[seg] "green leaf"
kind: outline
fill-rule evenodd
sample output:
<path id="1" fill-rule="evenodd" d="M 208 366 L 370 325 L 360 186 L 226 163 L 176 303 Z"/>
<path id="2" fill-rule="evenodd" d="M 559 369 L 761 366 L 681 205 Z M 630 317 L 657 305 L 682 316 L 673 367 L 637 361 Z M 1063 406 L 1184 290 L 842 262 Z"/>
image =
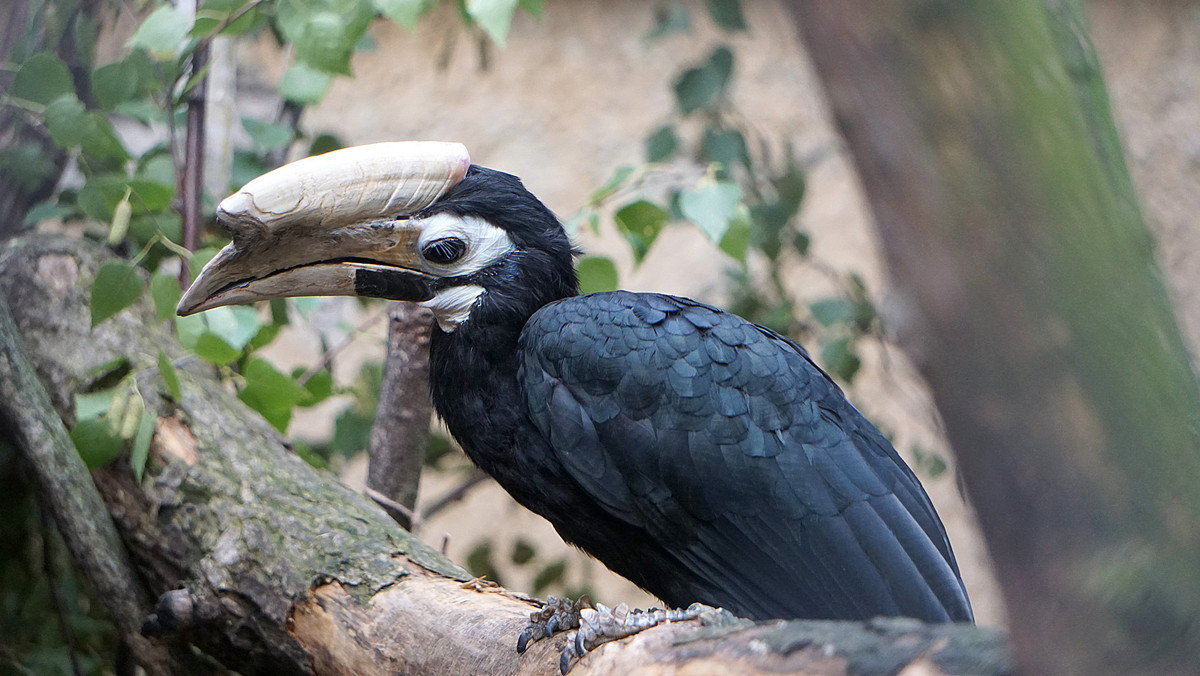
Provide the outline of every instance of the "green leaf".
<path id="1" fill-rule="evenodd" d="M 110 405 L 116 389 L 109 389 L 75 395 L 75 417 L 77 421 L 89 420 L 102 417 Z"/>
<path id="2" fill-rule="evenodd" d="M 705 154 L 710 161 L 716 162 L 728 168 L 738 164 L 749 165 L 749 155 L 745 139 L 739 131 L 731 129 L 722 130 L 709 127 L 704 130 L 703 143 Z"/>
<path id="3" fill-rule="evenodd" d="M 386 18 L 399 24 L 410 31 L 415 30 L 418 19 L 426 13 L 436 5 L 436 0 L 372 0 L 372 4 L 378 12 Z"/>
<path id="4" fill-rule="evenodd" d="M 933 451 L 930 451 L 919 445 L 914 445 L 911 451 L 911 455 L 913 459 L 913 464 L 918 471 L 931 478 L 936 478 L 947 470 L 947 463 L 940 455 Z"/>
<path id="5" fill-rule="evenodd" d="M 251 351 L 257 350 L 271 343 L 279 333 L 281 325 L 273 323 L 274 319 L 272 318 L 272 323 L 268 323 L 262 326 L 244 349 Z"/>
<path id="6" fill-rule="evenodd" d="M 129 183 L 129 187 L 135 197 L 132 201 L 140 212 L 157 212 L 164 211 L 170 207 L 175 195 L 175 186 L 144 180 L 134 180 Z"/>
<path id="7" fill-rule="evenodd" d="M 644 200 L 640 200 L 622 207 L 613 217 L 619 229 L 631 246 L 636 263 L 640 263 L 670 217 L 665 210 L 654 204 Z"/>
<path id="8" fill-rule="evenodd" d="M 707 63 L 707 67 L 713 70 L 720 82 L 720 89 L 723 92 L 732 74 L 733 64 L 733 53 L 729 48 L 721 46 L 714 49 L 710 55 Z"/>
<path id="9" fill-rule="evenodd" d="M 70 432 L 69 435 L 80 456 L 89 469 L 93 469 L 105 465 L 119 456 L 124 446 L 124 440 L 110 430 L 109 424 L 103 418 L 95 418 L 86 420 L 80 420 Z"/>
<path id="10" fill-rule="evenodd" d="M 84 124 L 84 135 L 81 141 L 81 147 L 85 154 L 96 159 L 108 159 L 123 162 L 131 158 L 128 153 L 116 135 L 108 119 L 102 114 L 98 112 L 90 112 Z"/>
<path id="11" fill-rule="evenodd" d="M 169 396 L 176 402 L 182 402 L 181 386 L 176 369 L 167 354 L 160 349 L 158 355 L 158 369 L 163 380 Z"/>
<path id="12" fill-rule="evenodd" d="M 677 106 L 683 116 L 714 104 L 724 92 L 732 73 L 733 55 L 729 48 L 719 47 L 711 53 L 708 61 L 701 66 L 687 70 L 677 79 L 674 85 Z"/>
<path id="13" fill-rule="evenodd" d="M 855 315 L 854 305 L 842 298 L 829 298 L 811 303 L 810 310 L 814 319 L 823 326 L 828 328 L 836 324 L 849 324 Z"/>
<path id="14" fill-rule="evenodd" d="M 811 239 L 807 233 L 801 232 L 795 232 L 792 239 L 791 245 L 796 251 L 802 255 L 807 255 L 811 243 Z"/>
<path id="15" fill-rule="evenodd" d="M 279 92 L 282 97 L 294 102 L 304 104 L 314 104 L 319 102 L 327 93 L 333 81 L 333 74 L 315 69 L 302 62 L 294 64 L 286 71 L 279 84 Z M 289 134 L 288 143 L 292 139 Z"/>
<path id="16" fill-rule="evenodd" d="M 107 222 L 111 220 L 116 206 L 124 196 L 127 185 L 126 181 L 121 177 L 113 174 L 98 174 L 89 178 L 77 196 L 77 203 L 81 211 L 91 218 L 98 221 Z"/>
<path id="17" fill-rule="evenodd" d="M 266 153 L 283 148 L 290 144 L 294 137 L 294 132 L 289 126 L 250 118 L 242 118 L 242 126 L 250 136 L 256 151 L 260 153 Z"/>
<path id="18" fill-rule="evenodd" d="M 338 455 L 349 456 L 360 452 L 367 448 L 374 417 L 373 412 L 369 415 L 352 407 L 342 412 L 335 421 L 334 434 L 329 446 L 329 453 Z"/>
<path id="19" fill-rule="evenodd" d="M 226 365 L 240 357 L 241 351 L 231 346 L 222 337 L 210 332 L 206 332 L 199 335 L 193 348 L 197 355 L 206 361 L 216 365 Z"/>
<path id="20" fill-rule="evenodd" d="M 67 67 L 57 56 L 49 52 L 41 52 L 32 56 L 23 63 L 17 71 L 8 90 L 8 95 L 16 99 L 21 99 L 45 106 L 64 96 L 75 96 L 74 82 Z"/>
<path id="21" fill-rule="evenodd" d="M 132 48 L 142 48 L 157 60 L 166 61 L 173 59 L 181 50 L 192 26 L 192 19 L 171 5 L 167 4 L 160 7 L 147 17 L 127 44 Z"/>
<path id="22" fill-rule="evenodd" d="M 645 43 L 653 43 L 671 35 L 685 33 L 691 30 L 691 20 L 689 11 L 680 4 L 673 2 L 665 5 L 657 5 L 654 11 L 654 22 L 651 28 L 641 37 Z"/>
<path id="23" fill-rule="evenodd" d="M 512 18 L 518 4 L 518 0 L 467 0 L 466 5 L 467 14 L 487 33 L 495 43 L 502 48 L 505 44 Z"/>
<path id="24" fill-rule="evenodd" d="M 709 180 L 703 182 L 695 188 L 681 192 L 679 203 L 682 214 L 686 219 L 697 225 L 710 241 L 718 243 L 722 240 L 733 219 L 739 217 L 742 193 L 740 187 L 733 183 Z"/>
<path id="25" fill-rule="evenodd" d="M 855 350 L 854 341 L 849 337 L 842 337 L 824 345 L 821 350 L 821 358 L 828 370 L 846 382 L 851 382 L 861 365 L 861 361 Z"/>
<path id="26" fill-rule="evenodd" d="M 676 81 L 674 85 L 676 104 L 682 114 L 687 115 L 710 104 L 717 98 L 721 90 L 720 82 L 712 69 L 705 67 L 697 67 L 685 71 Z"/>
<path id="27" fill-rule="evenodd" d="M 127 60 L 122 60 L 102 66 L 94 70 L 91 75 L 91 90 L 98 103 L 106 110 L 114 110 L 118 105 L 131 99 L 137 94 L 138 87 L 137 70 L 135 64 Z"/>
<path id="28" fill-rule="evenodd" d="M 163 122 L 165 118 L 161 106 L 150 99 L 136 99 L 119 103 L 113 110 L 115 114 L 133 119 L 148 125 L 157 122 Z"/>
<path id="29" fill-rule="evenodd" d="M 235 350 L 241 351 L 255 336 L 262 326 L 262 321 L 257 310 L 247 306 L 224 306 L 220 308 L 215 308 L 204 313 L 209 331 L 222 339 Z"/>
<path id="30" fill-rule="evenodd" d="M 668 124 L 663 126 L 646 138 L 645 145 L 645 154 L 647 162 L 660 162 L 670 159 L 676 152 L 678 145 L 678 139 L 673 126 Z"/>
<path id="31" fill-rule="evenodd" d="M 247 0 L 206 0 L 197 11 L 195 23 L 190 32 L 193 37 L 203 37 L 212 33 L 235 13 L 240 11 L 247 4 Z M 225 25 L 220 31 L 220 35 L 235 36 L 243 34 L 255 28 L 260 22 L 262 15 L 257 8 L 252 8 L 233 21 Z"/>
<path id="32" fill-rule="evenodd" d="M 141 481 L 149 455 L 149 449 L 155 427 L 156 417 L 147 410 L 143 409 L 131 450 L 130 461 L 137 481 Z"/>
<path id="33" fill-rule="evenodd" d="M 277 24 L 286 39 L 293 44 L 298 60 L 315 69 L 334 73 L 349 74 L 349 60 L 352 52 L 375 16 L 375 9 L 369 0 L 279 0 L 275 12 Z"/>
<path id="34" fill-rule="evenodd" d="M 313 406 L 329 398 L 333 392 L 333 379 L 332 374 L 327 368 L 317 372 L 304 383 L 305 396 L 298 402 L 297 406 L 308 407 Z M 296 381 L 306 370 L 302 368 L 298 368 L 292 375 Z"/>
<path id="35" fill-rule="evenodd" d="M 218 247 L 204 247 L 193 252 L 191 257 L 188 261 L 189 272 L 192 279 L 196 278 L 201 270 L 220 250 Z"/>
<path id="36" fill-rule="evenodd" d="M 137 275 L 135 266 L 126 261 L 119 260 L 106 262 L 97 271 L 91 291 L 90 305 L 91 313 L 91 324 L 93 328 L 101 322 L 133 304 L 141 294 L 143 287 Z"/>
<path id="37" fill-rule="evenodd" d="M 752 235 L 752 228 L 749 219 L 737 219 L 730 226 L 720 241 L 719 246 L 720 250 L 744 265 L 746 261 L 746 255 Z"/>
<path id="38" fill-rule="evenodd" d="M 112 387 L 125 379 L 133 371 L 133 365 L 128 357 L 122 355 L 90 368 L 86 371 L 86 376 L 91 388 L 100 389 Z"/>
<path id="39" fill-rule="evenodd" d="M 710 16 L 717 25 L 727 31 L 733 32 L 747 29 L 740 0 L 706 0 L 706 5 Z"/>
<path id="40" fill-rule="evenodd" d="M 528 563 L 536 557 L 536 551 L 534 546 L 522 538 L 518 538 L 513 545 L 510 560 L 517 565 L 523 565 Z"/>
<path id="41" fill-rule="evenodd" d="M 229 186 L 230 192 L 235 191 L 254 178 L 265 173 L 268 169 L 259 156 L 252 152 L 244 150 L 235 150 L 234 154 Z"/>
<path id="42" fill-rule="evenodd" d="M 293 379 L 281 373 L 266 361 L 260 358 L 252 358 L 247 362 L 243 372 L 247 384 L 238 394 L 239 399 L 261 414 L 274 426 L 282 432 L 286 430 L 296 404 L 303 399 L 306 393 Z"/>
<path id="43" fill-rule="evenodd" d="M 577 267 L 581 293 L 589 293 L 604 292 L 616 290 L 618 283 L 618 275 L 615 265 L 610 259 L 597 256 L 586 256 L 579 261 Z"/>
<path id="44" fill-rule="evenodd" d="M 81 144 L 88 131 L 89 116 L 82 102 L 73 96 L 64 96 L 48 104 L 43 113 L 43 119 L 54 143 L 62 148 L 67 149 L 73 148 Z"/>
<path id="45" fill-rule="evenodd" d="M 55 164 L 41 146 L 31 142 L 17 144 L 0 150 L 0 174 L 24 191 L 33 191 L 56 174 Z"/>
<path id="46" fill-rule="evenodd" d="M 311 448 L 309 445 L 297 440 L 291 441 L 294 452 L 302 459 L 311 466 L 317 469 L 325 469 L 329 467 L 328 461 Z"/>
<path id="47" fill-rule="evenodd" d="M 520 6 L 536 20 L 540 21 L 542 16 L 546 0 L 519 0 Z"/>
<path id="48" fill-rule="evenodd" d="M 592 205 L 596 205 L 606 199 L 619 190 L 634 172 L 634 168 L 630 166 L 620 166 L 615 171 L 608 181 L 598 189 L 589 197 L 588 204 Z"/>
<path id="49" fill-rule="evenodd" d="M 563 559 L 559 559 L 543 567 L 537 574 L 532 582 L 532 592 L 535 596 L 539 596 L 548 588 L 552 585 L 559 584 L 563 581 L 566 569 L 566 561 Z"/>
<path id="50" fill-rule="evenodd" d="M 333 151 L 344 147 L 344 145 L 338 137 L 330 134 L 320 134 L 313 139 L 308 152 L 309 155 L 318 155 Z"/>
<path id="51" fill-rule="evenodd" d="M 466 555 L 465 566 L 470 573 L 476 577 L 489 579 L 500 584 L 499 574 L 493 562 L 492 545 L 490 541 L 482 540 Z"/>
<path id="52" fill-rule="evenodd" d="M 175 169 L 173 159 L 166 148 L 161 146 L 153 150 L 148 151 L 138 158 L 137 168 L 135 174 L 135 179 L 170 188 L 173 194 L 175 179 Z"/>
<path id="53" fill-rule="evenodd" d="M 804 171 L 793 163 L 789 163 L 788 170 L 773 181 L 780 204 L 787 212 L 789 216 L 794 215 L 799 211 L 806 189 L 806 177 Z"/>

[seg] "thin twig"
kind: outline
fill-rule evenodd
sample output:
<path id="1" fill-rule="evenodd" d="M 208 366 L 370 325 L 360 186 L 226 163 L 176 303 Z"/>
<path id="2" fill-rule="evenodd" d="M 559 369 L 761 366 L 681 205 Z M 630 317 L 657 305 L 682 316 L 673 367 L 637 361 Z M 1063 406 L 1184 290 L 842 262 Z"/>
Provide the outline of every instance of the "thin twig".
<path id="1" fill-rule="evenodd" d="M 368 486 L 364 488 L 364 494 L 383 508 L 395 520 L 399 522 L 411 524 L 411 530 L 416 532 L 421 522 L 420 515 L 416 514 L 407 507 L 393 500 L 379 491 Z"/>
<path id="2" fill-rule="evenodd" d="M 426 521 L 450 505 L 463 499 L 470 490 L 477 485 L 491 478 L 477 467 L 459 486 L 421 510 L 418 516 L 421 521 Z"/>
<path id="3" fill-rule="evenodd" d="M 338 344 L 324 352 L 316 363 L 311 366 L 297 379 L 297 383 L 302 386 L 323 369 L 342 351 L 349 347 L 357 337 L 357 335 L 363 333 L 381 319 L 388 311 L 389 307 L 385 304 L 380 310 L 371 315 L 352 331 L 342 338 Z"/>
<path id="4" fill-rule="evenodd" d="M 431 518 L 450 505 L 462 500 L 471 489 L 490 478 L 486 473 L 476 468 L 461 484 L 420 511 L 412 510 L 370 487 L 364 487 L 364 494 L 381 507 L 396 521 L 411 524 L 410 532 L 416 533 Z M 443 542 L 443 554 L 445 545 Z"/>
<path id="5" fill-rule="evenodd" d="M 190 72 L 194 75 L 199 74 L 199 80 L 186 95 L 187 113 L 182 204 L 182 245 L 193 252 L 199 245 L 203 164 L 205 105 L 207 74 L 203 72 L 208 59 L 208 44 L 201 41 L 191 55 Z M 181 268 L 180 281 L 184 286 L 189 281 L 188 266 L 184 264 Z M 197 11 L 201 0 L 196 0 Z"/>

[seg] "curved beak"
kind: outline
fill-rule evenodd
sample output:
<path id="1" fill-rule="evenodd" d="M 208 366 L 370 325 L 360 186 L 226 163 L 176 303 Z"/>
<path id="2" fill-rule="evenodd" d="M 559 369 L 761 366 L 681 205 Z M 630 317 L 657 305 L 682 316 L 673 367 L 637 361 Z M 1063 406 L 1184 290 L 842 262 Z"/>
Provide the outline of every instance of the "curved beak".
<path id="1" fill-rule="evenodd" d="M 423 271 L 417 245 L 420 230 L 408 221 L 408 216 L 432 204 L 463 178 L 471 162 L 465 148 L 457 143 L 398 142 L 348 148 L 294 162 L 257 178 L 218 205 L 217 218 L 233 238 L 202 270 L 176 306 L 181 317 L 220 306 L 284 297 L 323 295 L 359 295 L 411 301 L 431 300 L 435 277 Z"/>

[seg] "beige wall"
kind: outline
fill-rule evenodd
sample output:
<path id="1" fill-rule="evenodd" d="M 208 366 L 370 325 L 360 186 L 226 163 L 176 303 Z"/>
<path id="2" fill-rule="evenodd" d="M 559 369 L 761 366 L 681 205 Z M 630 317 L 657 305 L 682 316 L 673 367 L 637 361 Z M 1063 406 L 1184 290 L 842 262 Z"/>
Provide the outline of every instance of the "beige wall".
<path id="1" fill-rule="evenodd" d="M 354 58 L 355 80 L 339 79 L 324 102 L 305 114 L 306 130 L 335 132 L 349 144 L 400 139 L 454 139 L 467 143 L 476 162 L 515 173 L 560 216 L 569 217 L 618 165 L 640 160 L 642 138 L 668 118 L 673 104 L 669 82 L 683 67 L 702 58 L 721 39 L 736 47 L 734 104 L 758 133 L 778 147 L 790 140 L 798 156 L 811 162 L 809 190 L 801 219 L 813 236 L 814 256 L 833 269 L 861 273 L 886 311 L 888 287 L 857 181 L 830 123 L 813 73 L 788 20 L 776 3 L 746 2 L 750 31 L 730 38 L 711 31 L 701 2 L 688 2 L 696 26 L 692 33 L 647 46 L 640 38 L 650 23 L 653 4 L 634 0 L 601 3 L 560 1 L 548 3 L 542 23 L 519 14 L 506 49 L 484 48 L 450 10 L 424 21 L 415 34 L 381 22 L 371 31 L 378 48 Z M 1200 15 L 1196 3 L 1097 0 L 1088 4 L 1134 174 L 1143 194 L 1184 323 L 1194 341 L 1200 334 L 1200 239 L 1195 236 L 1200 196 Z M 902 453 L 916 444 L 950 457 L 927 392 L 899 350 L 879 343 L 864 346 L 864 368 L 848 395 L 867 415 L 893 434 Z M 628 270 L 628 250 L 614 237 L 580 236 L 583 248 L 625 261 L 624 287 L 684 294 L 720 302 L 723 257 L 685 225 L 667 232 L 638 272 Z M 521 510 L 494 487 L 479 491 L 426 527 L 423 536 L 435 544 L 448 534 L 450 554 L 461 558 L 480 532 L 534 535 L 544 548 L 562 547 L 544 521 Z M 973 520 L 949 472 L 926 483 L 948 527 L 981 624 L 1003 625 L 1003 609 Z M 266 47 L 241 57 L 243 86 L 270 86 L 283 59 Z M 825 278 L 797 260 L 788 277 L 799 294 L 816 298 L 829 290 Z M 621 581 L 600 583 L 605 601 L 646 601 Z M 453 477 L 430 477 L 422 496 L 435 496 L 453 484 Z M 285 349 L 282 358 L 303 361 L 315 347 L 302 341 Z M 303 434 L 327 434 L 326 422 L 293 429 Z M 355 356 L 340 364 L 339 377 L 353 378 Z M 608 574 L 593 562 L 592 574 Z"/>

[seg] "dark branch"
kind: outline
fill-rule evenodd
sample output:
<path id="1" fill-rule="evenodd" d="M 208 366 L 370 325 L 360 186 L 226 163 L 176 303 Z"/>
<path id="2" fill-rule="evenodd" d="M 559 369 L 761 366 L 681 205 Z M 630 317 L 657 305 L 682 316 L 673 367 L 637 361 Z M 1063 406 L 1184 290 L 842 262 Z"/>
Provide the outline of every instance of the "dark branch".
<path id="1" fill-rule="evenodd" d="M 427 309 L 409 303 L 394 303 L 389 314 L 388 347 L 377 410 L 368 445 L 369 463 L 367 485 L 406 509 L 410 515 L 415 505 L 421 469 L 424 461 L 432 408 L 428 392 L 428 362 L 430 333 L 433 317 Z M 403 527 L 412 528 L 412 516 L 399 520 Z"/>

